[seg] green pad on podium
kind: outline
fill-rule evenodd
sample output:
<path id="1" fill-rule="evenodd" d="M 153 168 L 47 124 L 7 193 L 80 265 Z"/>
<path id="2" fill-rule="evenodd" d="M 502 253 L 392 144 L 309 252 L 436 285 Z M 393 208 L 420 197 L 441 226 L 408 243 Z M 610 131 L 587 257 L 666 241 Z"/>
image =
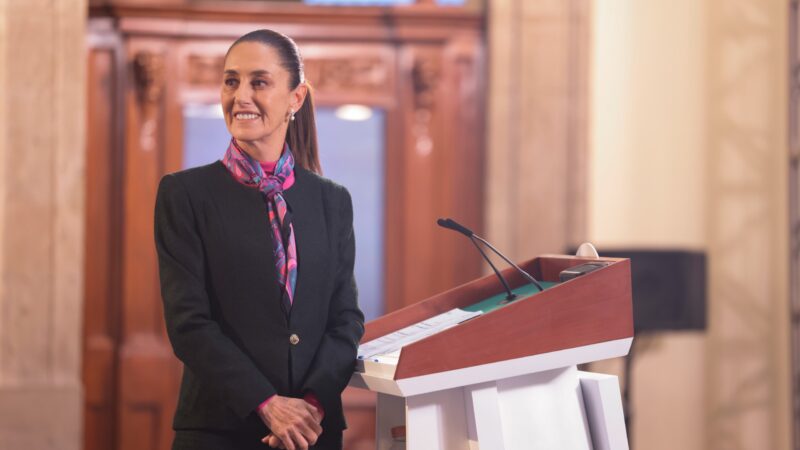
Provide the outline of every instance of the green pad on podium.
<path id="1" fill-rule="evenodd" d="M 484 314 L 509 304 L 506 300 L 507 293 L 503 292 L 494 296 L 471 305 L 462 309 L 466 311 L 473 312 L 482 311 Z M 527 284 L 511 290 L 518 297 L 513 301 L 519 301 L 523 299 L 540 293 L 537 287 L 532 284 Z M 558 282 L 552 282 L 540 281 L 540 283 L 545 290 L 559 284 Z"/>

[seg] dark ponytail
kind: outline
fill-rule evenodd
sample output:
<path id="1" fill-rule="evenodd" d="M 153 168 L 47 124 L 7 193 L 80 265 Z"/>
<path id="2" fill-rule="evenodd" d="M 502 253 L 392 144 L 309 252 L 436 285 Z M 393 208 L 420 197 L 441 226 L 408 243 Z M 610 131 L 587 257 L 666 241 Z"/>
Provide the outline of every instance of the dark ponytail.
<path id="1" fill-rule="evenodd" d="M 299 111 L 295 112 L 295 120 L 289 122 L 289 126 L 287 130 L 286 140 L 295 157 L 296 161 L 301 167 L 319 174 L 323 174 L 319 161 L 317 135 L 311 86 L 307 84 L 308 90 L 304 101 Z"/>
<path id="2" fill-rule="evenodd" d="M 299 111 L 295 112 L 295 120 L 290 121 L 285 139 L 292 151 L 296 164 L 305 169 L 320 174 L 322 172 L 318 155 L 317 136 L 311 86 L 307 83 L 308 91 L 306 97 Z M 304 64 L 296 43 L 286 35 L 267 29 L 260 29 L 246 34 L 237 39 L 228 50 L 228 54 L 238 44 L 244 42 L 258 42 L 275 49 L 281 58 L 281 66 L 289 72 L 289 89 L 293 90 L 305 81 L 304 76 Z"/>

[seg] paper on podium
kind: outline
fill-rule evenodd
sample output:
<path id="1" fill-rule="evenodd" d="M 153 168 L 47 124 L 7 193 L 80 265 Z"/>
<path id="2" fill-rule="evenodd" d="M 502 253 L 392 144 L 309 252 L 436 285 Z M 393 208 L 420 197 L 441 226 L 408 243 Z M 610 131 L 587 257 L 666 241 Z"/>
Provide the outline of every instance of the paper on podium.
<path id="1" fill-rule="evenodd" d="M 405 346 L 432 335 L 482 314 L 482 311 L 467 311 L 456 308 L 432 317 L 394 332 L 360 345 L 358 349 L 358 359 L 379 362 L 391 363 L 393 358 L 396 365 L 400 349 Z"/>

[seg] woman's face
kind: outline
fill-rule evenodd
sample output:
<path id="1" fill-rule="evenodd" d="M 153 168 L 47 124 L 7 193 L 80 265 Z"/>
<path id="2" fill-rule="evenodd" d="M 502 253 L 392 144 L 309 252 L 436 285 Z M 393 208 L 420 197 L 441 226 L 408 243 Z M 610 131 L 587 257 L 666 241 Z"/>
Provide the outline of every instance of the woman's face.
<path id="1" fill-rule="evenodd" d="M 225 63 L 221 93 L 221 102 L 227 127 L 231 135 L 244 146 L 263 151 L 268 148 L 279 146 L 278 153 L 282 150 L 289 118 L 291 111 L 297 111 L 302 104 L 305 94 L 305 87 L 303 83 L 296 89 L 290 89 L 290 75 L 281 65 L 277 51 L 272 47 L 256 42 L 243 42 L 231 49 L 226 59 Z"/>

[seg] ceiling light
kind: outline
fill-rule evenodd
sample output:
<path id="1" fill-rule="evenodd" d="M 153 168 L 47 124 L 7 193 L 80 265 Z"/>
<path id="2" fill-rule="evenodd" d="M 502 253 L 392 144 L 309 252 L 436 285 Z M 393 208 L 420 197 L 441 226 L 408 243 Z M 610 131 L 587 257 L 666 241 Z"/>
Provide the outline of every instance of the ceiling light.
<path id="1" fill-rule="evenodd" d="M 342 120 L 353 121 L 365 121 L 371 118 L 373 113 L 371 108 L 367 106 L 355 104 L 347 104 L 338 107 L 335 111 L 336 117 Z"/>

